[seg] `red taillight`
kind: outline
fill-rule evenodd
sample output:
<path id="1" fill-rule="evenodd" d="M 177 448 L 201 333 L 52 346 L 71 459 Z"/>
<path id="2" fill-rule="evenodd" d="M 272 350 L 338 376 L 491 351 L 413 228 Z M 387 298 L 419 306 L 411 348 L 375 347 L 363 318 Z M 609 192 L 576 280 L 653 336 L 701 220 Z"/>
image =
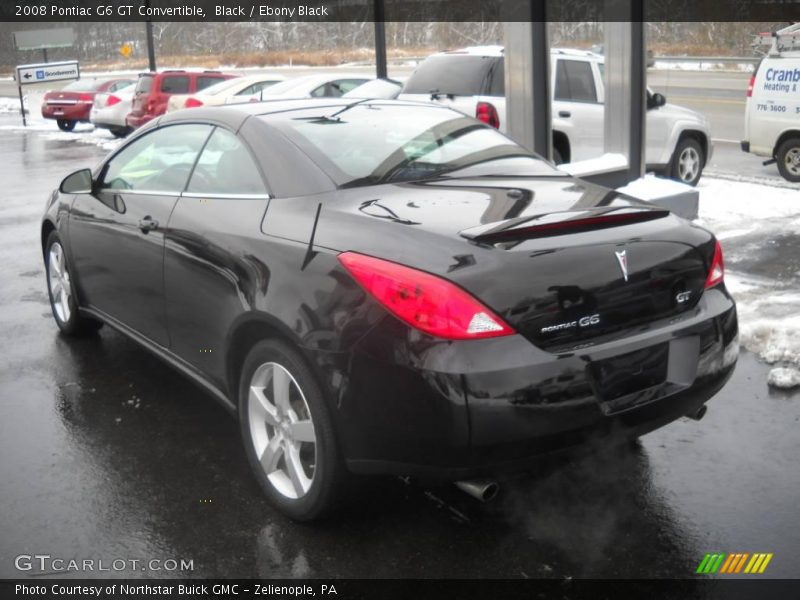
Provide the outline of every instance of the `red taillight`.
<path id="1" fill-rule="evenodd" d="M 705 285 L 706 290 L 723 282 L 724 276 L 724 262 L 722 249 L 718 239 L 715 243 L 715 250 Z"/>
<path id="2" fill-rule="evenodd" d="M 476 119 L 495 128 L 499 128 L 499 117 L 496 109 L 493 104 L 486 102 L 478 102 L 476 109 Z"/>
<path id="3" fill-rule="evenodd" d="M 352 252 L 345 252 L 338 256 L 340 262 L 365 290 L 397 317 L 415 328 L 435 337 L 454 340 L 475 339 L 512 335 L 515 331 L 499 317 L 464 290 L 452 283 L 437 276 L 392 262 Z"/>
<path id="4" fill-rule="evenodd" d="M 93 101 L 93 96 L 90 94 L 84 93 L 80 93 L 78 98 L 78 102 L 81 103 L 92 103 Z"/>
<path id="5" fill-rule="evenodd" d="M 203 106 L 203 102 L 193 97 L 189 97 L 185 102 L 184 107 L 186 108 L 190 108 Z"/>
<path id="6" fill-rule="evenodd" d="M 751 77 L 747 88 L 746 97 L 752 97 L 753 90 L 755 84 L 756 76 L 754 73 Z"/>
<path id="7" fill-rule="evenodd" d="M 156 102 L 154 98 L 151 97 L 147 99 L 146 106 L 146 112 L 147 114 L 151 114 L 155 112 L 156 108 Z"/>
<path id="8" fill-rule="evenodd" d="M 109 95 L 106 101 L 106 107 L 115 105 L 116 104 L 122 101 L 121 100 L 120 98 L 114 95 Z"/>

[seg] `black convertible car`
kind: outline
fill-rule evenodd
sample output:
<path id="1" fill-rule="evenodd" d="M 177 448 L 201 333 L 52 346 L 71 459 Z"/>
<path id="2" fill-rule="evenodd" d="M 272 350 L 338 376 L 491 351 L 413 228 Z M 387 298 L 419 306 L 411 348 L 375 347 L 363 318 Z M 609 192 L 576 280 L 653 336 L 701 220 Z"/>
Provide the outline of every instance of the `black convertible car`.
<path id="1" fill-rule="evenodd" d="M 382 100 L 319 99 L 173 112 L 144 127 L 92 171 L 85 169 L 68 176 L 48 201 L 40 235 L 55 322 L 66 335 L 93 331 L 106 322 L 192 378 L 238 416 L 249 460 L 267 496 L 285 513 L 296 519 L 314 519 L 336 504 L 351 473 L 396 473 L 465 481 L 531 465 L 539 456 L 600 438 L 611 443 L 634 438 L 685 415 L 696 416 L 732 374 L 738 351 L 736 309 L 723 283 L 723 259 L 719 244 L 709 232 L 666 211 L 567 176 L 483 123 L 443 107 Z"/>

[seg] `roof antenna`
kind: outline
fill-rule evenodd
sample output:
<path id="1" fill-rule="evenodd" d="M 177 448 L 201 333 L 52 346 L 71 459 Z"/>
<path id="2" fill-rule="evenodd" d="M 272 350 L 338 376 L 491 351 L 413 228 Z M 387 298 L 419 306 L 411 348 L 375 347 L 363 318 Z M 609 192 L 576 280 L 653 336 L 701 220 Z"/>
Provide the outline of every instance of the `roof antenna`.
<path id="1" fill-rule="evenodd" d="M 301 270 L 304 270 L 317 254 L 313 249 L 314 240 L 317 226 L 321 210 L 322 203 L 318 203 L 311 234 Z"/>

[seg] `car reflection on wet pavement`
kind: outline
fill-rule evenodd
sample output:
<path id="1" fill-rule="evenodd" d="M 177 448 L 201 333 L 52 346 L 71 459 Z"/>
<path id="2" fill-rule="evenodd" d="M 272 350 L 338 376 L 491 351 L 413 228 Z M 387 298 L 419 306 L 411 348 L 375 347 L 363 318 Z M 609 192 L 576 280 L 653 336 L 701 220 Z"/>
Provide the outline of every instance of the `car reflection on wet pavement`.
<path id="1" fill-rule="evenodd" d="M 14 556 L 40 552 L 69 559 L 192 559 L 192 572 L 126 569 L 94 576 L 163 577 L 692 577 L 705 552 L 774 552 L 767 577 L 797 577 L 800 533 L 796 509 L 796 490 L 800 488 L 799 452 L 800 395 L 767 389 L 766 367 L 744 352 L 731 382 L 709 404 L 709 412 L 700 424 L 685 418 L 644 438 L 637 446 L 592 452 L 584 459 L 545 464 L 536 472 L 504 481 L 498 499 L 483 505 L 450 486 L 392 478 L 364 480 L 349 508 L 325 523 L 297 525 L 277 514 L 261 496 L 247 466 L 235 421 L 200 389 L 108 326 L 96 336 L 70 341 L 58 334 L 48 305 L 39 238 L 39 221 L 47 196 L 65 175 L 79 167 L 94 166 L 106 151 L 41 132 L 5 129 L 0 132 L 0 172 L 5 187 L 0 206 L 0 263 L 2 271 L 0 334 L 6 345 L 0 368 L 0 503 L 3 521 L 0 545 L 0 577 L 35 575 L 14 569 Z"/>

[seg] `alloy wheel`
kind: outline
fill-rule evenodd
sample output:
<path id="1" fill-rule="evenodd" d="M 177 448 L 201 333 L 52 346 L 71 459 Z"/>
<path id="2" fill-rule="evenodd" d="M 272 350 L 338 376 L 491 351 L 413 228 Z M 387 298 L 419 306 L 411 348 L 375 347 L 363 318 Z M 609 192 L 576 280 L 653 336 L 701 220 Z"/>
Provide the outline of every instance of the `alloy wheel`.
<path id="1" fill-rule="evenodd" d="M 786 171 L 796 176 L 800 176 L 800 147 L 793 147 L 785 154 L 784 161 Z"/>
<path id="2" fill-rule="evenodd" d="M 695 148 L 691 146 L 684 148 L 679 157 L 678 166 L 678 173 L 681 180 L 685 182 L 693 181 L 699 172 L 700 164 L 700 157 Z"/>
<path id="3" fill-rule="evenodd" d="M 306 399 L 296 380 L 286 368 L 276 362 L 267 362 L 258 367 L 252 376 L 248 391 L 249 432 L 256 455 L 272 487 L 280 494 L 291 499 L 300 499 L 309 492 L 315 475 L 317 441 L 313 423 Z"/>
<path id="4" fill-rule="evenodd" d="M 48 259 L 48 278 L 52 304 L 55 312 L 60 321 L 64 323 L 69 321 L 71 314 L 70 304 L 69 303 L 71 295 L 71 286 L 69 274 L 67 268 L 63 249 L 59 242 L 54 242 L 50 247 Z"/>

